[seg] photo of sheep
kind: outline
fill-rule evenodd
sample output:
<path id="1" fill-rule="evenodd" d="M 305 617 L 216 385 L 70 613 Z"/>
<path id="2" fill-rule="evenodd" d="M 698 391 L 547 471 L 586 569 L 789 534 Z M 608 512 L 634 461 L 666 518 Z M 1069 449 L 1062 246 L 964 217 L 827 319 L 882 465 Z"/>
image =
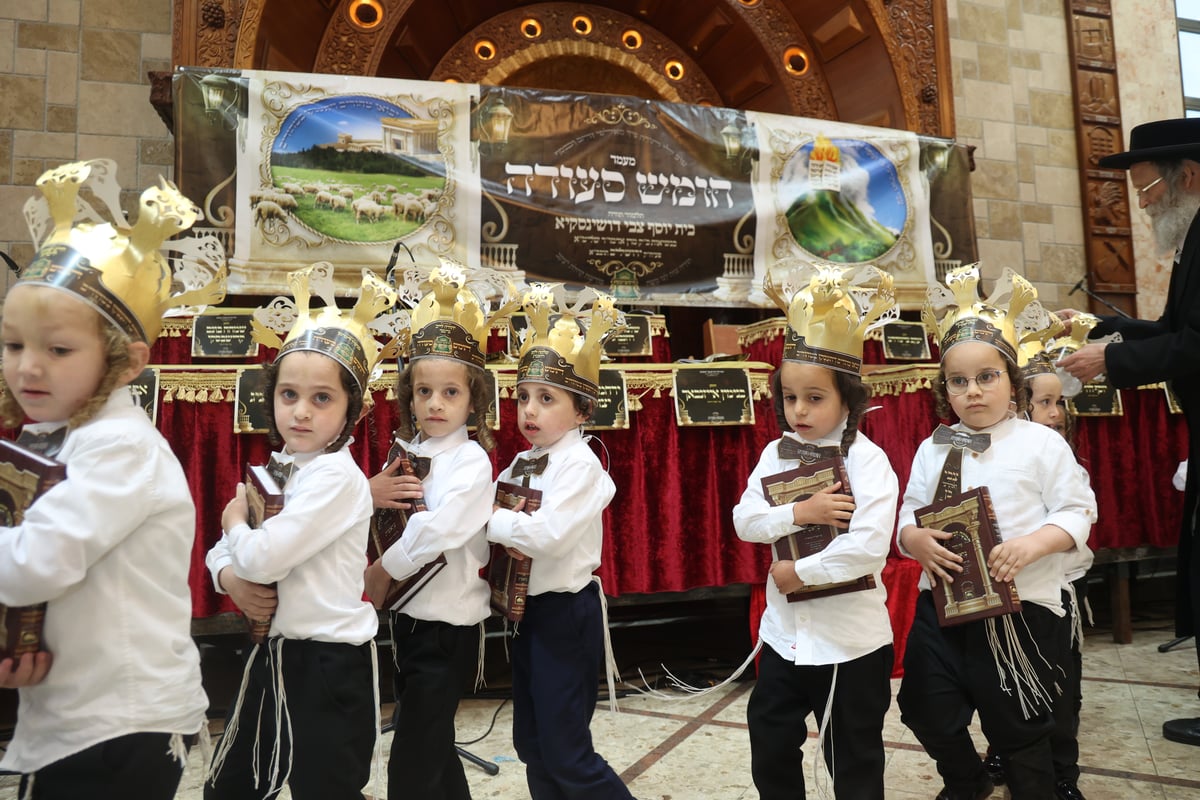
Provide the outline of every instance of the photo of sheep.
<path id="1" fill-rule="evenodd" d="M 332 239 L 353 243 L 377 243 L 400 239 L 426 224 L 437 214 L 445 183 L 445 166 L 437 145 L 437 121 L 419 119 L 393 103 L 366 95 L 339 95 L 298 106 L 285 118 L 271 149 L 272 187 L 251 195 L 254 226 L 264 229 L 276 221 L 294 219 L 315 232 Z"/>

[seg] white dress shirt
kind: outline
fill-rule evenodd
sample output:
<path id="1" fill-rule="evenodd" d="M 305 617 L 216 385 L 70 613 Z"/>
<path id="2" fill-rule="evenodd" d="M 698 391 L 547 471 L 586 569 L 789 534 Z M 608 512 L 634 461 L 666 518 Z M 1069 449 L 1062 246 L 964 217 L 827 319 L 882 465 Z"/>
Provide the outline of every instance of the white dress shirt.
<path id="1" fill-rule="evenodd" d="M 1002 541 L 1028 535 L 1049 524 L 1061 528 L 1075 540 L 1076 548 L 1086 548 L 1090 530 L 1097 518 L 1095 497 L 1070 448 L 1061 435 L 1046 426 L 1012 417 L 979 432 L 959 423 L 952 427 L 960 431 L 990 433 L 992 443 L 984 453 L 965 451 L 962 461 L 961 486 L 963 492 L 983 485 L 989 489 Z M 917 450 L 899 516 L 897 532 L 915 523 L 914 511 L 931 504 L 950 445 L 935 445 L 929 437 Z M 1025 566 L 1016 576 L 1015 583 L 1022 603 L 1035 602 L 1063 617 L 1061 595 L 1064 573 L 1064 553 L 1053 553 Z M 928 577 L 923 573 L 919 584 L 922 589 L 930 588 Z"/>
<path id="2" fill-rule="evenodd" d="M 0 528 L 0 603 L 16 606 L 47 602 L 43 642 L 55 659 L 43 683 L 20 690 L 17 730 L 0 767 L 26 774 L 106 740 L 138 732 L 196 734 L 204 723 L 208 701 L 201 685 L 199 655 L 190 635 L 192 601 L 187 581 L 196 526 L 193 501 L 180 463 L 126 387 L 114 391 L 97 416 L 68 434 L 57 458 L 67 466 L 67 478 L 38 499 L 27 511 L 20 526 Z"/>
<path id="3" fill-rule="evenodd" d="M 588 444 L 590 438 L 574 428 L 548 448 L 536 448 L 518 454 L 518 458 L 533 459 L 549 453 L 548 465 L 541 475 L 531 476 L 530 487 L 543 492 L 540 508 L 531 514 L 503 509 L 494 511 L 488 526 L 488 540 L 519 550 L 533 559 L 528 594 L 533 596 L 548 592 L 577 592 L 585 587 L 600 564 L 603 540 L 602 513 L 615 495 L 615 485 Z M 500 474 L 499 481 L 512 482 L 511 465 Z"/>
<path id="4" fill-rule="evenodd" d="M 479 571 L 488 562 L 489 548 L 486 538 L 487 523 L 491 515 L 494 496 L 491 461 L 481 446 L 470 439 L 464 426 L 446 436 L 402 444 L 411 455 L 431 458 L 429 473 L 422 481 L 426 511 L 410 515 L 401 538 L 381 556 L 384 569 L 396 579 L 407 578 L 442 553 L 447 563 L 403 608 L 401 612 L 417 619 L 445 622 L 456 625 L 475 625 L 490 615 L 490 589 Z"/>
<path id="5" fill-rule="evenodd" d="M 231 566 L 238 577 L 260 584 L 276 583 L 278 604 L 269 635 L 359 645 L 374 638 L 379 620 L 371 603 L 364 599 L 364 571 L 367 565 L 366 549 L 373 504 L 368 480 L 351 456 L 347 445 L 337 452 L 291 456 L 281 453 L 274 454 L 277 461 L 295 463 L 285 487 L 283 509 L 254 530 L 242 522 L 225 533 L 209 552 L 206 561 L 217 591 L 224 592 L 217 577 L 224 567 Z"/>
<path id="6" fill-rule="evenodd" d="M 899 492 L 897 479 L 884 452 L 860 431 L 844 459 L 855 507 L 848 527 L 820 552 L 794 562 L 796 575 L 808 585 L 843 582 L 874 574 L 876 588 L 791 603 L 768 575 L 766 582 L 767 607 L 760 624 L 760 638 L 781 657 L 797 665 L 827 665 L 847 662 L 892 643 L 892 631 L 885 603 L 887 594 L 880 575 L 890 548 Z M 732 516 L 738 537 L 747 542 L 770 543 L 798 530 L 793 521 L 793 504 L 771 506 L 763 495 L 762 478 L 798 467 L 799 461 L 779 458 L 777 439 L 765 447 Z M 844 424 L 826 438 L 809 443 L 824 447 L 839 446 Z M 787 437 L 803 442 L 794 433 L 785 433 Z"/>

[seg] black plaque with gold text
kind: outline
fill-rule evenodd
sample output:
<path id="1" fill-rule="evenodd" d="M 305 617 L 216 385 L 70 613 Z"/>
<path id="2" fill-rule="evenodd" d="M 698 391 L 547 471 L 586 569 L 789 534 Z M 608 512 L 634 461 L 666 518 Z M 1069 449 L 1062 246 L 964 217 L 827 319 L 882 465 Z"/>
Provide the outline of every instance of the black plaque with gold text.
<path id="1" fill-rule="evenodd" d="M 258 352 L 258 343 L 251 338 L 251 315 L 243 313 L 207 313 L 193 317 L 192 342 L 192 356 L 211 358 L 236 358 L 241 359 L 254 357 Z"/>
<path id="2" fill-rule="evenodd" d="M 677 424 L 681 426 L 712 426 L 753 425 L 755 420 L 749 372 L 743 368 L 714 367 L 697 369 L 679 368 L 674 371 L 674 397 Z"/>
<path id="3" fill-rule="evenodd" d="M 919 323 L 899 322 L 891 322 L 882 327 L 883 345 L 883 352 L 886 359 L 902 361 L 926 361 L 932 358 L 928 339 L 923 325 Z"/>
<path id="4" fill-rule="evenodd" d="M 1091 382 L 1083 385 L 1082 389 L 1075 397 L 1066 399 L 1069 413 L 1079 416 L 1123 416 L 1123 405 L 1119 390 L 1104 382 Z"/>
<path id="5" fill-rule="evenodd" d="M 265 374 L 260 367 L 248 367 L 238 372 L 234 410 L 234 433 L 267 433 L 269 428 L 266 409 Z"/>
<path id="6" fill-rule="evenodd" d="M 618 369 L 601 368 L 599 372 L 599 394 L 596 409 L 587 427 L 592 430 L 623 430 L 629 428 L 627 387 L 623 372 Z"/>

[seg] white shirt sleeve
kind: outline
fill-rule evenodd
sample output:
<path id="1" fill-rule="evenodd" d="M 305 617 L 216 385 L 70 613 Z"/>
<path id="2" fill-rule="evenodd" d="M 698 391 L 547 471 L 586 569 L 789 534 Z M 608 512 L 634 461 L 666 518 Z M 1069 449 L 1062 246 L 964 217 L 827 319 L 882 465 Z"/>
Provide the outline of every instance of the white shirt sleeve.
<path id="1" fill-rule="evenodd" d="M 384 569 L 396 579 L 406 578 L 444 552 L 462 547 L 475 537 L 487 523 L 492 513 L 493 484 L 491 478 L 491 463 L 482 449 L 461 447 L 455 451 L 464 455 L 436 468 L 446 470 L 445 476 L 439 475 L 437 479 L 446 482 L 445 490 L 440 493 L 436 508 L 410 515 L 402 537 L 385 552 L 381 559 Z"/>
<path id="2" fill-rule="evenodd" d="M 155 474 L 160 460 L 147 437 L 120 436 L 115 426 L 106 426 L 104 436 L 82 434 L 69 454 L 67 479 L 53 487 L 28 508 L 20 525 L 0 528 L 0 603 L 12 606 L 30 605 L 55 599 L 85 579 L 89 569 L 142 524 L 151 508 L 157 507 Z"/>

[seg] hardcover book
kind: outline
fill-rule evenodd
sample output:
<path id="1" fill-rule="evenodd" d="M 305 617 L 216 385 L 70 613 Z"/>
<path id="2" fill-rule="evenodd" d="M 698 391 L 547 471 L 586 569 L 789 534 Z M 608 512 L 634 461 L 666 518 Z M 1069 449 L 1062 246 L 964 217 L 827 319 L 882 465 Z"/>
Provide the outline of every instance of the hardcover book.
<path id="1" fill-rule="evenodd" d="M 771 506 L 788 505 L 802 500 L 839 482 L 841 486 L 839 493 L 852 494 L 844 462 L 841 456 L 835 456 L 762 478 L 763 495 Z M 833 525 L 807 525 L 773 542 L 776 560 L 798 560 L 822 551 L 843 531 Z M 789 603 L 876 588 L 874 575 L 866 575 L 850 581 L 808 586 L 787 595 Z"/>
<path id="2" fill-rule="evenodd" d="M 8 440 L 0 440 L 0 524 L 13 527 L 23 520 L 25 512 L 38 497 L 66 478 L 66 468 L 64 464 L 33 452 Z M 42 641 L 46 604 L 41 603 L 30 606 L 14 607 L 0 606 L 0 659 L 18 658 L 27 653 L 35 653 L 43 649 Z"/>
<path id="3" fill-rule="evenodd" d="M 1015 583 L 995 581 L 989 574 L 987 560 L 992 548 L 1002 540 L 988 489 L 979 487 L 917 510 L 915 514 L 917 526 L 951 532 L 951 539 L 942 542 L 943 546 L 962 557 L 963 571 L 954 577 L 953 583 L 948 584 L 938 579 L 934 579 L 933 594 L 940 625 L 949 626 L 1020 611 L 1021 607 Z"/>
<path id="4" fill-rule="evenodd" d="M 511 621 L 518 622 L 524 615 L 532 563 L 530 558 L 519 560 L 509 555 L 504 546 L 493 543 L 487 571 L 487 578 L 491 591 L 491 605 L 494 610 Z M 512 510 L 523 498 L 526 502 L 522 512 L 531 514 L 540 507 L 542 496 L 541 490 L 505 482 L 498 482 L 495 501 L 497 505 Z"/>
<path id="5" fill-rule="evenodd" d="M 373 563 L 402 537 L 407 524 L 409 513 L 406 509 L 377 508 L 372 516 L 368 544 L 368 560 Z M 384 598 L 370 598 L 376 609 L 401 610 L 412 598 L 423 587 L 446 566 L 445 555 L 439 554 L 437 558 L 421 567 L 417 572 L 401 580 L 392 580 Z M 398 443 L 394 443 L 387 457 L 388 464 L 399 458 L 401 470 L 407 475 L 415 475 L 415 470 L 405 451 Z M 428 510 L 422 498 L 418 498 L 412 502 L 412 513 Z"/>
<path id="6" fill-rule="evenodd" d="M 253 529 L 258 529 L 265 521 L 278 513 L 283 508 L 284 500 L 283 489 L 267 467 L 262 465 L 246 465 L 245 490 L 248 509 L 248 525 Z M 271 617 L 264 620 L 248 620 L 251 640 L 257 644 L 263 643 L 268 637 L 271 624 Z"/>

